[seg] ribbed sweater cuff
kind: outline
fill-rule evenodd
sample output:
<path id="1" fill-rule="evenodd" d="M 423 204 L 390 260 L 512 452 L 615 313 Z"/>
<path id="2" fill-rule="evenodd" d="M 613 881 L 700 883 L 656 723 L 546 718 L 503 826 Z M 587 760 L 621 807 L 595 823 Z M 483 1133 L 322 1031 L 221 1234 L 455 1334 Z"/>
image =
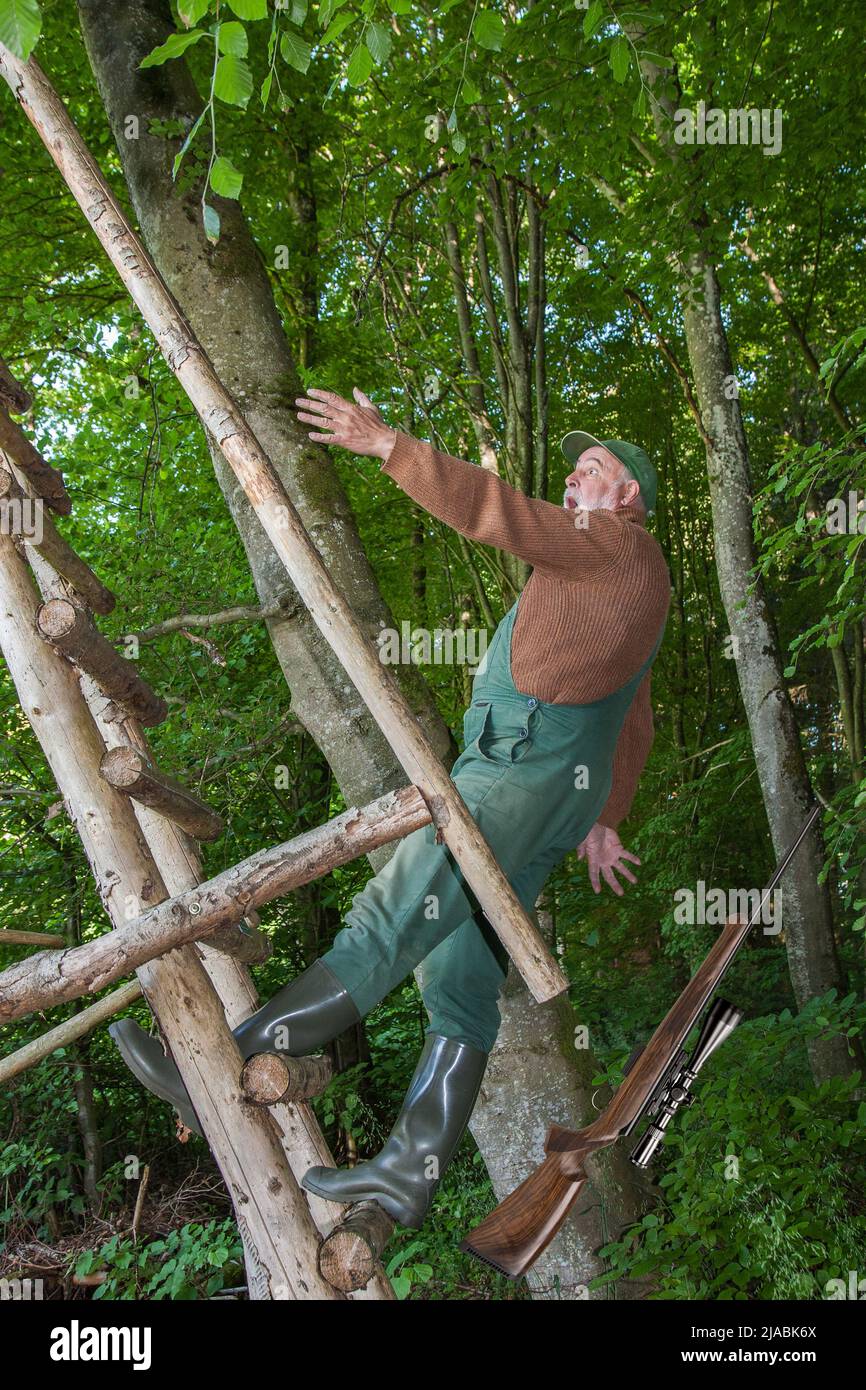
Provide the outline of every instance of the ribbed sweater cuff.
<path id="1" fill-rule="evenodd" d="M 411 436 L 398 430 L 396 441 L 388 457 L 382 461 L 380 471 L 391 477 L 400 485 L 401 476 L 405 476 L 407 470 L 411 470 L 411 466 L 417 441 Z"/>

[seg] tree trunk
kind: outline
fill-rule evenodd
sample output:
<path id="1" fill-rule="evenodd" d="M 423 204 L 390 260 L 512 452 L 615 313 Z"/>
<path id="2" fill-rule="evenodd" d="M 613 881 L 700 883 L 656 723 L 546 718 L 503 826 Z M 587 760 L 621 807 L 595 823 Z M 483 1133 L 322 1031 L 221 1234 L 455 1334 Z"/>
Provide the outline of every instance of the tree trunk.
<path id="1" fill-rule="evenodd" d="M 222 380 L 236 400 L 272 462 L 333 577 L 371 638 L 392 621 L 360 541 L 348 500 L 326 451 L 310 443 L 296 419 L 292 402 L 303 390 L 276 307 L 266 265 L 236 202 L 216 198 L 221 220 L 220 242 L 212 248 L 202 234 L 198 188 L 180 192 L 170 177 L 176 142 L 149 133 L 153 123 L 179 121 L 189 128 L 202 107 L 185 63 L 176 60 L 162 68 L 139 70 L 141 59 L 173 29 L 164 0 L 80 0 L 79 9 L 86 46 L 118 147 L 128 188 L 145 244 Z M 269 634 L 292 695 L 292 709 L 325 753 L 347 801 L 359 801 L 371 787 L 376 795 L 406 783 L 391 750 L 302 604 L 268 620 Z M 212 447 L 215 472 L 242 539 L 261 604 L 271 604 L 291 586 L 284 569 L 224 457 Z M 415 712 L 442 757 L 454 746 L 416 666 L 396 671 Z M 139 116 L 139 139 L 125 138 L 129 113 Z"/>
<path id="2" fill-rule="evenodd" d="M 780 857 L 805 818 L 813 796 L 792 705 L 784 679 L 778 637 L 762 583 L 749 585 L 757 559 L 753 537 L 753 508 L 748 447 L 738 398 L 729 395 L 733 372 L 715 268 L 702 252 L 690 257 L 689 272 L 700 289 L 685 288 L 685 331 L 697 398 L 712 447 L 708 449 L 708 471 L 715 532 L 716 564 L 730 631 L 736 642 L 737 671 L 775 853 Z M 819 833 L 809 836 L 787 872 L 783 892 L 785 939 L 792 985 L 799 1007 L 834 987 L 844 994 L 845 984 L 836 951 L 829 892 L 818 880 L 823 858 Z M 857 1065 L 842 1037 L 815 1040 L 809 1049 L 815 1082 L 850 1073 Z"/>
<path id="3" fill-rule="evenodd" d="M 762 581 L 751 582 L 757 558 L 753 536 L 753 504 L 749 451 L 723 315 L 716 266 L 702 248 L 682 258 L 680 246 L 669 248 L 680 277 L 686 342 L 705 439 L 719 584 L 734 648 L 737 672 L 774 849 L 780 858 L 805 819 L 813 795 L 790 697 L 785 683 L 778 637 Z M 818 828 L 804 842 L 787 873 L 783 890 L 785 941 L 792 985 L 799 1007 L 834 988 L 844 992 L 843 974 L 837 955 L 828 889 L 817 881 L 824 858 Z M 681 158 L 670 137 L 674 105 L 666 85 L 670 73 L 645 58 L 640 67 L 654 95 L 654 116 L 660 141 L 674 160 Z M 815 1082 L 849 1073 L 858 1066 L 842 1037 L 815 1040 L 808 1049 Z M 690 219 L 689 233 L 702 244 L 709 216 L 699 209 Z M 637 27 L 632 36 L 644 37 Z"/>

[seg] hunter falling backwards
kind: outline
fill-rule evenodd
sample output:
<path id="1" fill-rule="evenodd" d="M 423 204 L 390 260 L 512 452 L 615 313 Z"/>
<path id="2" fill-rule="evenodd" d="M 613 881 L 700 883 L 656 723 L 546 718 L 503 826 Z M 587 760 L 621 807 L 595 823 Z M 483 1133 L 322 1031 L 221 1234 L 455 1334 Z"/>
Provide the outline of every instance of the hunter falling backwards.
<path id="1" fill-rule="evenodd" d="M 661 549 L 644 524 L 656 501 L 656 475 L 647 455 L 635 445 L 572 431 L 561 443 L 571 465 L 562 506 L 529 498 L 490 472 L 389 427 L 367 397 L 355 388 L 355 402 L 314 388 L 296 402 L 299 420 L 319 428 L 309 438 L 382 460 L 381 469 L 424 509 L 470 539 L 510 552 L 532 566 L 532 575 L 493 636 L 464 717 L 465 748 L 450 774 L 521 902 L 530 912 L 551 870 L 575 847 L 598 893 L 602 877 L 616 894 L 624 892 L 617 875 L 636 882 L 625 861 L 641 862 L 621 845 L 617 828 L 629 811 L 653 738 L 649 672 L 661 642 L 670 601 L 670 579 Z M 281 1049 L 296 1057 L 316 1051 L 364 1016 L 422 961 L 421 991 L 430 1019 L 421 1056 L 394 1129 L 378 1155 L 349 1169 L 310 1168 L 302 1186 L 338 1204 L 375 1199 L 393 1218 L 412 1228 L 422 1225 L 439 1181 L 468 1124 L 501 1021 L 497 1001 L 509 961 L 448 850 L 428 824 L 404 838 L 386 866 L 356 895 L 330 950 L 233 1032 L 243 1057 Z M 109 1029 L 129 1066 L 145 1086 L 175 1106 L 186 1124 L 201 1132 L 178 1070 L 160 1046 L 129 1019 Z M 431 896 L 438 901 L 438 919 L 426 915 Z"/>

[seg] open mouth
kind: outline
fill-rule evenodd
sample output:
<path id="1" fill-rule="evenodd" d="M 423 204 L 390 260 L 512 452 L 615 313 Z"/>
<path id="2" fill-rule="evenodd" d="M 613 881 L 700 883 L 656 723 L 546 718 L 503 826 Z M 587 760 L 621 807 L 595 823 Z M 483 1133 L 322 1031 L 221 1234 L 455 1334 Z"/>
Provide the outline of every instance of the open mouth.
<path id="1" fill-rule="evenodd" d="M 577 509 L 577 502 L 574 496 L 570 494 L 566 494 L 564 501 L 565 508 L 570 510 Z"/>

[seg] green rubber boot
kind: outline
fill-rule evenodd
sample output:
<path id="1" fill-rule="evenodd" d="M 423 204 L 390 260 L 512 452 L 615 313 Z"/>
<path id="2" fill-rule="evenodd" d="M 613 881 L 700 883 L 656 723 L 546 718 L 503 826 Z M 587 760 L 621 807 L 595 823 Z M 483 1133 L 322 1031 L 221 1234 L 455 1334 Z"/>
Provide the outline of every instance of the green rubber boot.
<path id="1" fill-rule="evenodd" d="M 359 1021 L 360 1015 L 349 994 L 331 970 L 320 959 L 279 991 L 266 1004 L 232 1031 L 244 1060 L 258 1053 L 283 1052 L 291 1056 L 307 1056 Z M 146 1088 L 175 1107 L 185 1125 L 201 1136 L 202 1131 L 191 1101 L 175 1063 L 166 1056 L 158 1039 L 150 1036 L 132 1019 L 124 1019 L 109 1026 L 109 1031 L 131 1071 Z"/>
<path id="2" fill-rule="evenodd" d="M 346 1170 L 315 1165 L 304 1175 L 301 1186 L 330 1201 L 349 1204 L 372 1199 L 404 1226 L 415 1228 L 422 1226 L 439 1182 L 469 1122 L 484 1075 L 488 1054 L 473 1046 L 433 1033 L 429 1033 L 399 1116 L 388 1140 L 377 1156 Z"/>

